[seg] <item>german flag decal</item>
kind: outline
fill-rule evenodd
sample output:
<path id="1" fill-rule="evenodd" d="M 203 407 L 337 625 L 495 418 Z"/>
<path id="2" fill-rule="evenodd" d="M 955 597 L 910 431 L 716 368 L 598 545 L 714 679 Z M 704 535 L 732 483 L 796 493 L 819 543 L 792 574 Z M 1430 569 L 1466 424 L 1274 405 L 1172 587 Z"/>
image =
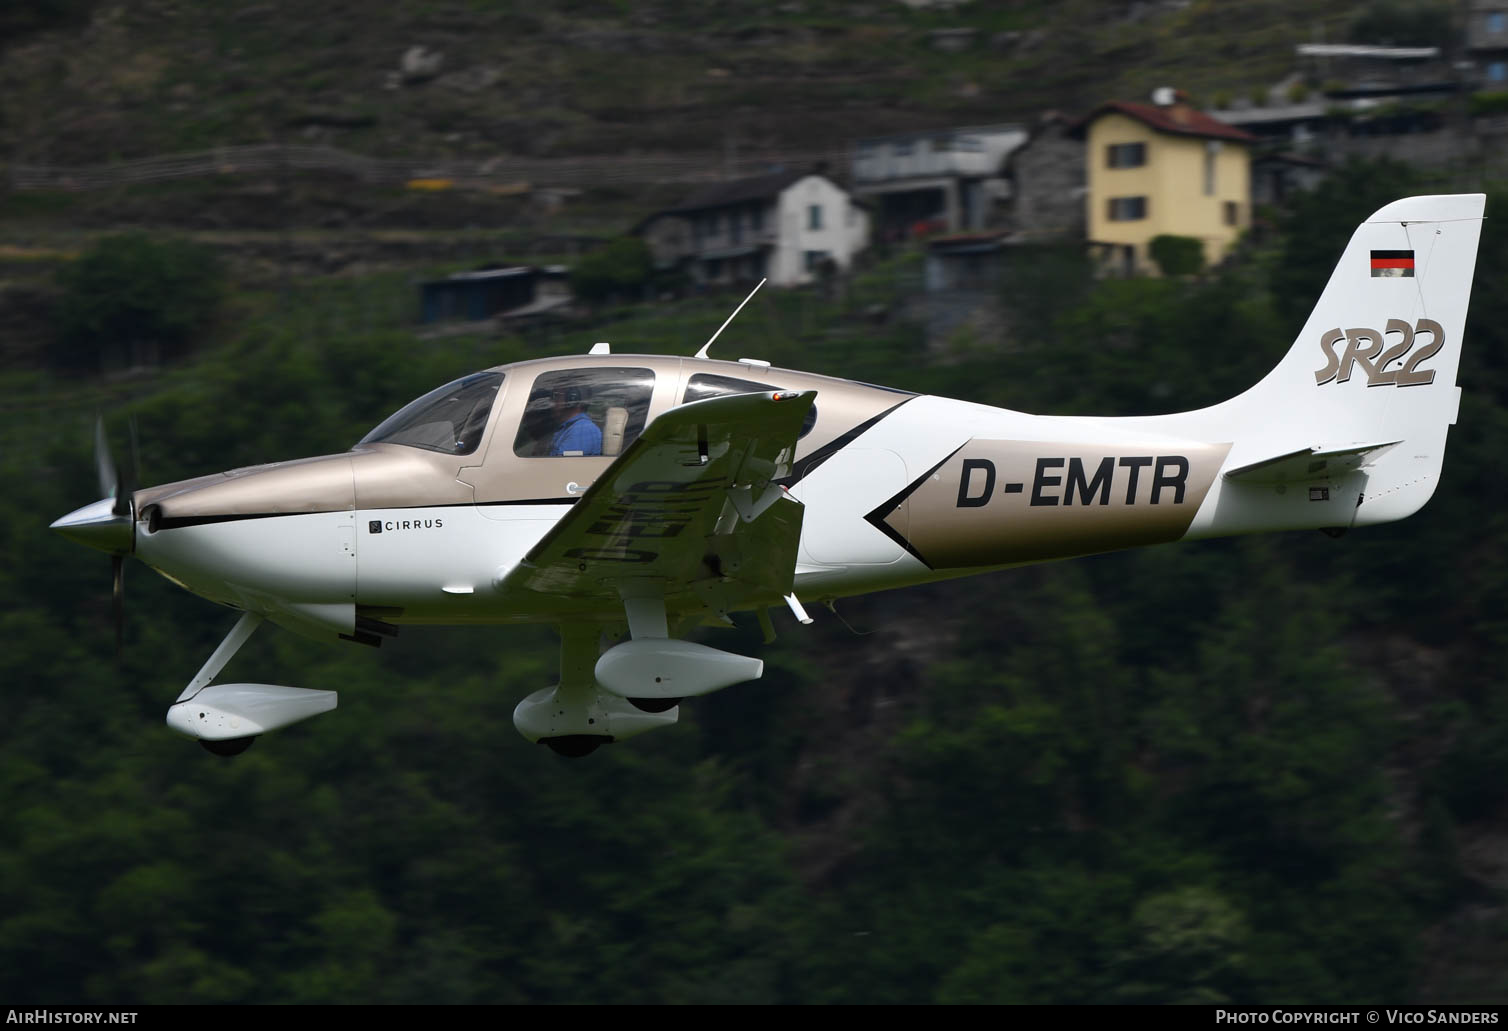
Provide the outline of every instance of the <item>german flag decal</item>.
<path id="1" fill-rule="evenodd" d="M 1414 277 L 1414 250 L 1371 250 L 1370 255 L 1371 277 Z"/>

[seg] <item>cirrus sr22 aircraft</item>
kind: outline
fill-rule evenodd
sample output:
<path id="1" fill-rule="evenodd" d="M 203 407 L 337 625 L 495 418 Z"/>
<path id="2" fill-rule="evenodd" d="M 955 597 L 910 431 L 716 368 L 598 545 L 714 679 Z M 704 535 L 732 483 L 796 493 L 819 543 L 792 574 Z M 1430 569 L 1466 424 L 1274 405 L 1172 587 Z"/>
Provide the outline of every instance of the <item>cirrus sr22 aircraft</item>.
<path id="1" fill-rule="evenodd" d="M 121 490 L 101 434 L 97 452 L 105 498 L 54 522 L 53 529 L 116 557 L 134 556 L 192 592 L 242 613 L 232 630 L 167 712 L 167 724 L 224 756 L 242 751 L 259 735 L 336 707 L 335 692 L 213 680 L 264 619 L 309 636 L 376 645 L 406 624 L 555 623 L 561 635 L 561 681 L 520 701 L 513 720 L 524 737 L 573 756 L 677 721 L 679 701 L 762 676 L 762 661 L 679 639 L 696 625 L 729 625 L 731 614 L 753 611 L 770 638 L 769 608 L 786 606 L 805 623 L 805 603 L 1135 546 L 1260 531 L 1365 526 L 1408 517 L 1433 495 L 1459 400 L 1456 376 L 1484 206 L 1483 195 L 1409 197 L 1383 207 L 1357 229 L 1296 342 L 1270 374 L 1237 398 L 1199 411 L 1134 418 L 1045 417 L 782 369 L 759 362 L 613 354 L 601 343 L 585 356 L 528 361 L 479 372 L 434 390 L 392 415 L 346 453 L 235 470 L 142 490 Z"/>

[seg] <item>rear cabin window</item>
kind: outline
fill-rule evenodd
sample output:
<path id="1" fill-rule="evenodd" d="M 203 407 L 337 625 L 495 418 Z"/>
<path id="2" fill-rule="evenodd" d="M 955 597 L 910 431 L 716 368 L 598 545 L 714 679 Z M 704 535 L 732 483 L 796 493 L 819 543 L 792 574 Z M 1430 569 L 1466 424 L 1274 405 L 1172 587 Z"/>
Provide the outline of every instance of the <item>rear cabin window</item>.
<path id="1" fill-rule="evenodd" d="M 786 389 L 776 385 L 711 374 L 698 374 L 691 377 L 684 393 L 683 404 L 719 396 L 771 391 L 780 391 Z M 806 436 L 814 426 L 817 419 L 817 406 L 813 403 L 803 422 L 798 439 Z"/>
<path id="2" fill-rule="evenodd" d="M 503 373 L 484 372 L 473 374 L 438 388 L 415 400 L 381 423 L 361 440 L 360 444 L 381 443 L 400 444 L 453 455 L 470 455 L 476 451 L 481 441 L 491 409 L 504 379 Z"/>
<path id="3" fill-rule="evenodd" d="M 654 373 L 648 368 L 594 367 L 543 373 L 534 382 L 515 441 L 514 453 L 521 457 L 572 457 L 617 456 L 643 431 L 654 386 Z"/>

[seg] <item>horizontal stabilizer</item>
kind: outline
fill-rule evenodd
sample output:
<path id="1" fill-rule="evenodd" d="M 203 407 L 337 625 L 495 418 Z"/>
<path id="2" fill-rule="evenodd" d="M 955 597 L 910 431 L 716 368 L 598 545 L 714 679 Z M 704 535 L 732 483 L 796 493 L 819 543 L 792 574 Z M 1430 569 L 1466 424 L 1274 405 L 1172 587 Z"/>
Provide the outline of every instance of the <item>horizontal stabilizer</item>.
<path id="1" fill-rule="evenodd" d="M 1227 480 L 1248 483 L 1271 484 L 1327 480 L 1358 470 L 1401 441 L 1336 446 L 1322 445 L 1298 450 L 1244 465 L 1227 471 L 1224 475 Z"/>

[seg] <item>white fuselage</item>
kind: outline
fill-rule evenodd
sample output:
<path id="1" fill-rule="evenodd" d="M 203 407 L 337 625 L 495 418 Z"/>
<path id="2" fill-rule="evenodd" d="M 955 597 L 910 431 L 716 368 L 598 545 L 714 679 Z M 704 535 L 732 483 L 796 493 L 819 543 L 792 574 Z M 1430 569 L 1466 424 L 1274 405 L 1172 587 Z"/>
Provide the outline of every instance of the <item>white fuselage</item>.
<path id="1" fill-rule="evenodd" d="M 1030 519 L 1050 509 L 1057 520 L 1082 513 L 1100 522 L 1151 508 L 1154 468 L 1113 464 L 1092 500 L 1106 504 L 1045 504 L 1062 499 L 1073 454 L 1084 453 L 1095 466 L 1112 453 L 1145 451 L 1149 457 L 1190 454 L 1206 446 L 1153 434 L 1131 421 L 1042 417 L 924 395 L 900 405 L 792 485 L 789 493 L 805 507 L 795 584 L 797 595 L 816 600 L 942 579 L 992 568 L 1104 550 L 1115 542 L 1051 535 L 1030 552 L 991 550 L 987 543 L 1020 522 L 1031 539 Z M 570 508 L 569 498 L 534 504 L 414 506 L 262 516 L 139 532 L 136 556 L 199 594 L 241 608 L 293 609 L 316 620 L 323 607 L 353 606 L 392 612 L 385 620 L 396 623 L 491 623 L 551 621 L 557 617 L 534 596 L 513 597 L 499 587 L 503 578 Z M 1017 473 L 997 459 L 1002 484 L 980 503 L 958 506 L 958 478 L 945 463 L 982 445 L 1008 443 L 1026 457 Z M 924 539 L 937 519 L 945 524 L 930 532 L 986 541 L 983 551 L 966 563 L 933 561 L 906 541 Z M 1157 511 L 1183 510 L 1171 539 L 1202 528 L 1195 497 L 1174 504 L 1171 490 L 1162 490 Z M 871 516 L 910 488 L 886 532 Z M 1022 486 L 1013 494 L 1005 494 L 1005 477 Z M 1062 460 L 1038 473 L 1035 460 L 1055 461 Z"/>

